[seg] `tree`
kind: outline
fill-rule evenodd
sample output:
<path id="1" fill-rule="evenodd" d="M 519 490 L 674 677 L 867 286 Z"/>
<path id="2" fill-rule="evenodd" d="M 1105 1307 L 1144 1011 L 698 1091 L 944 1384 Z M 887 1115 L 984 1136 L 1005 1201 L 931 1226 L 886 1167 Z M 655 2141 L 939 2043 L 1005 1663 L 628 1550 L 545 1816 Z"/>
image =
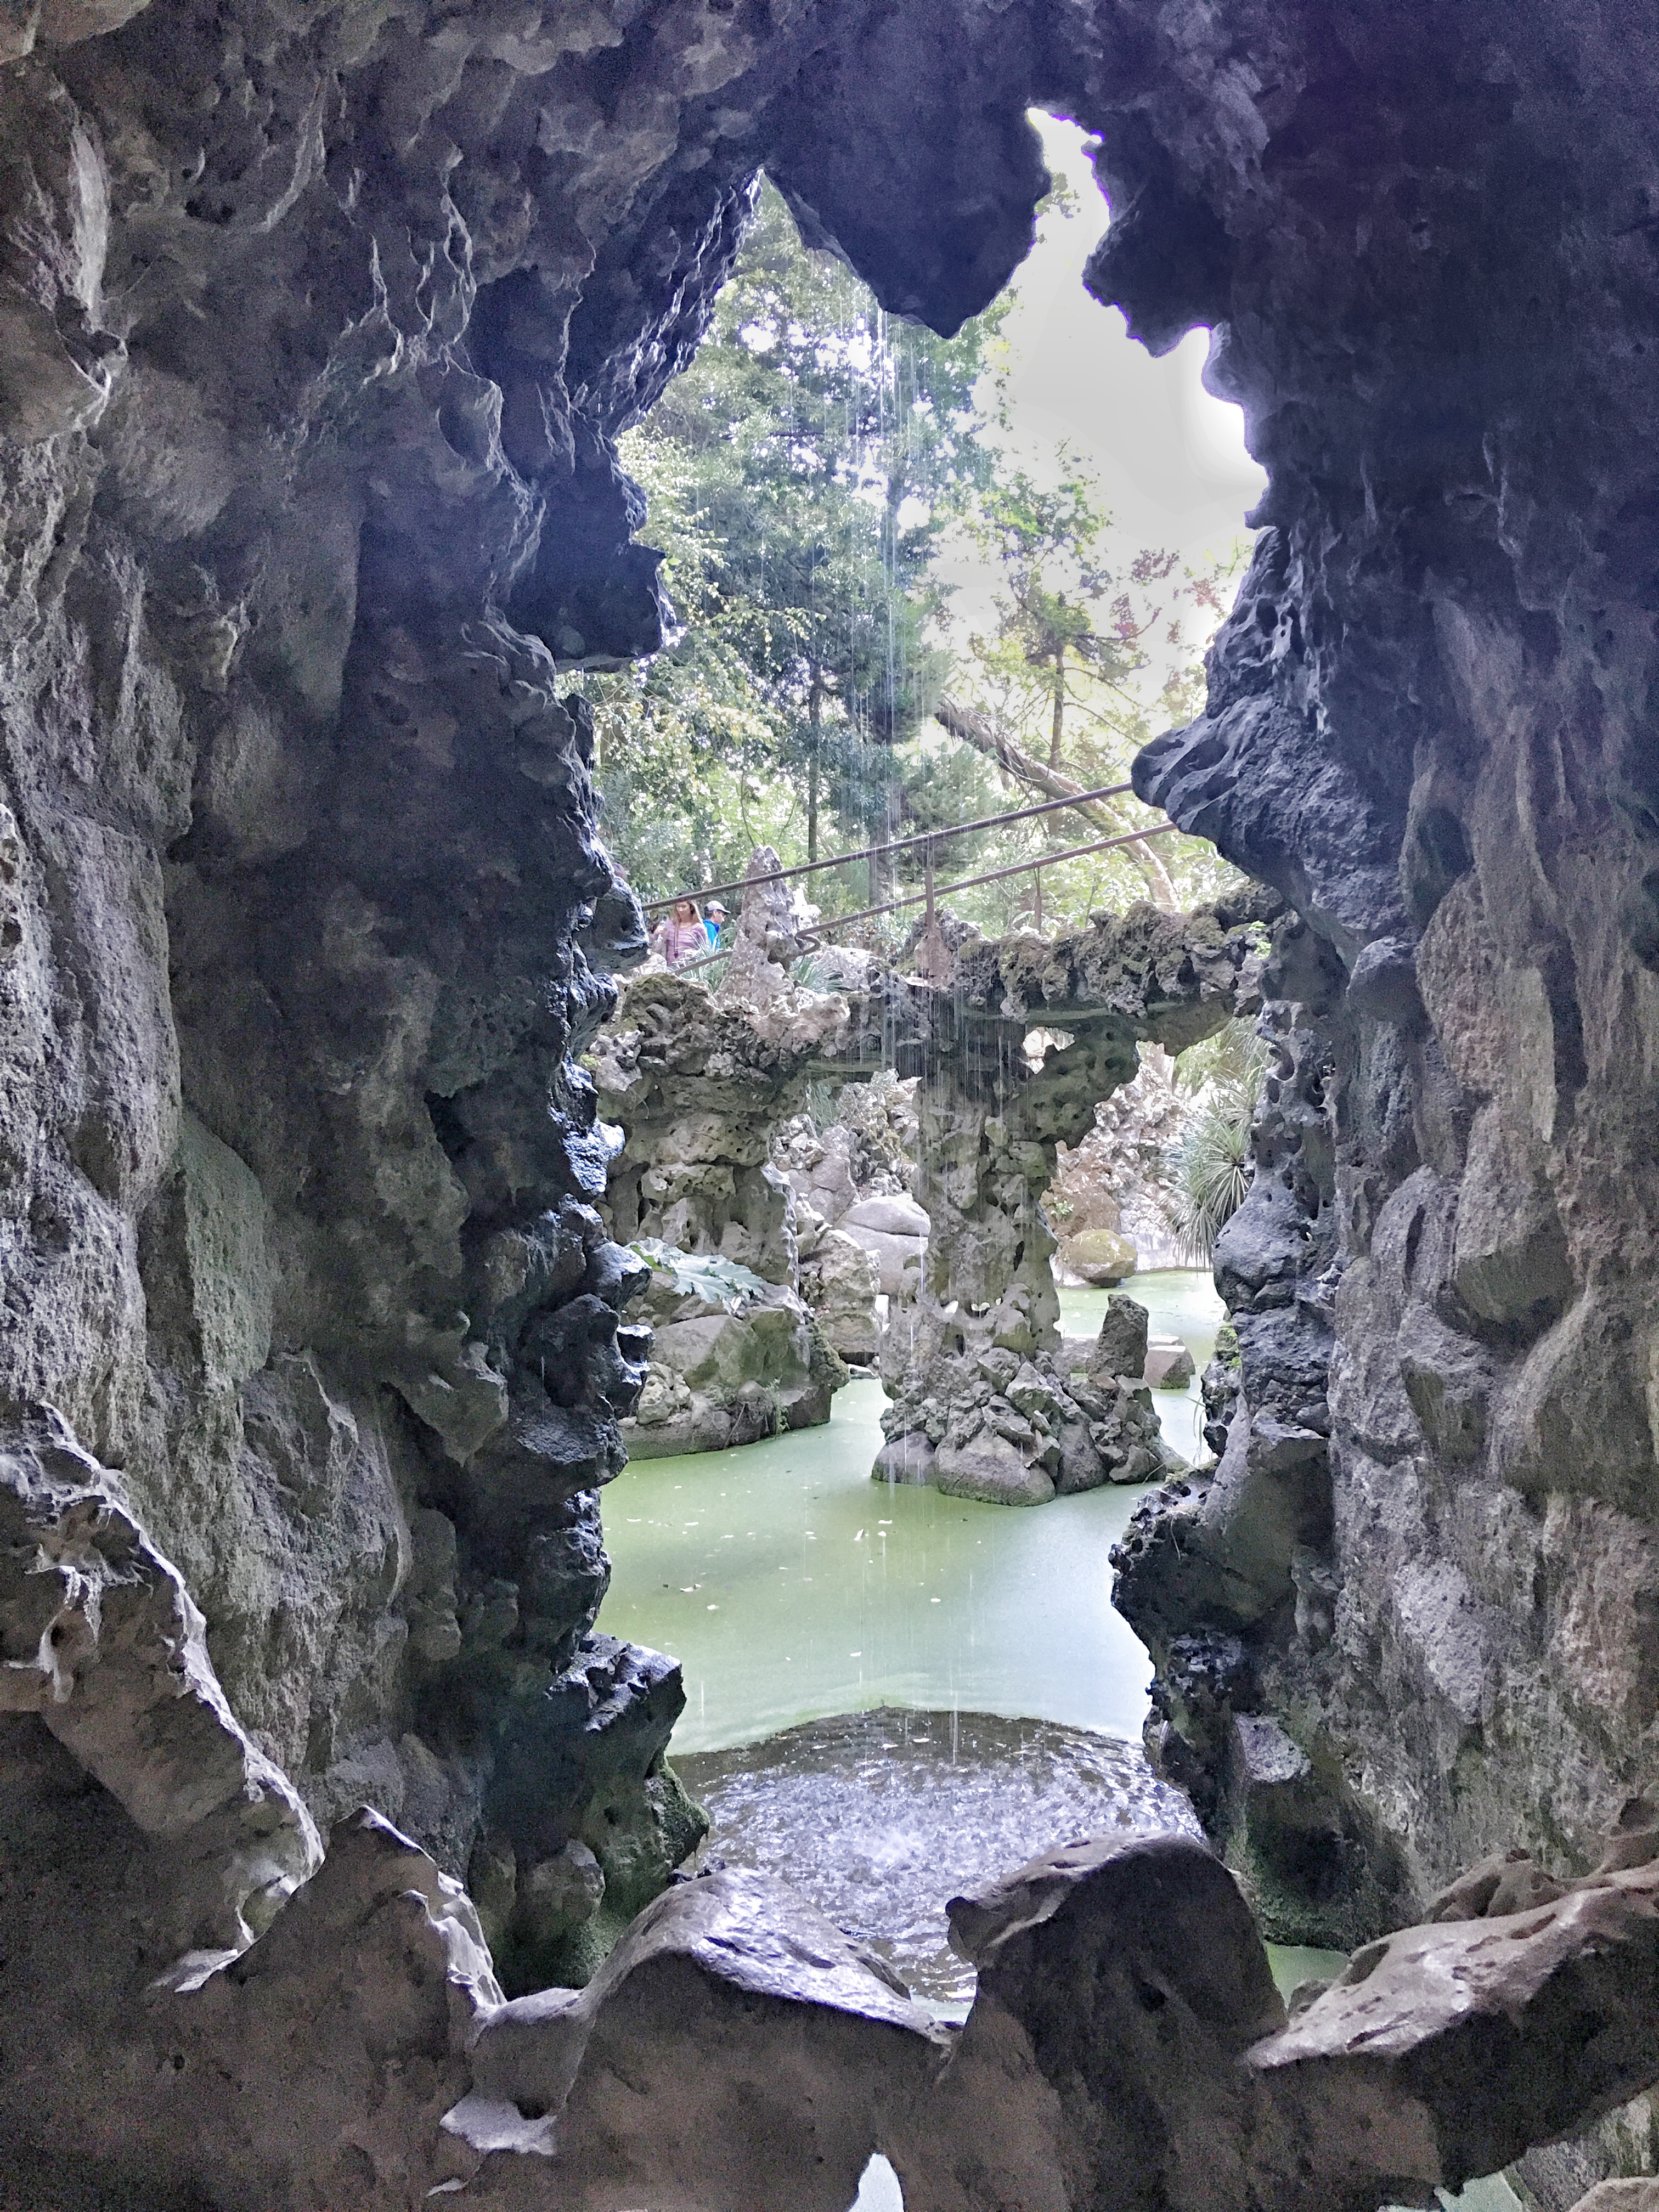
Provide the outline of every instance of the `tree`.
<path id="1" fill-rule="evenodd" d="M 763 817 L 769 836 L 819 858 L 829 811 L 850 844 L 884 834 L 902 810 L 894 751 L 933 708 L 945 658 L 926 635 L 939 605 L 932 560 L 939 531 L 984 488 L 991 465 L 972 400 L 1000 308 L 949 340 L 890 319 L 841 264 L 803 250 L 781 199 L 767 186 L 743 255 L 698 357 L 624 445 L 625 457 L 649 496 L 653 535 L 665 545 L 666 584 L 687 625 L 679 644 L 624 678 L 586 679 L 599 724 L 603 779 L 615 816 L 650 800 L 692 798 L 696 857 L 720 867 L 709 805 L 722 799 L 745 838 Z M 669 860 L 659 839 L 645 872 Z"/>
<path id="2" fill-rule="evenodd" d="M 1057 481 L 1045 487 L 1023 468 L 1001 476 L 969 522 L 974 537 L 1000 562 L 1005 580 L 995 634 L 969 639 L 963 696 L 945 695 L 936 712 L 942 727 L 996 761 L 1007 775 L 1052 797 L 1069 795 L 1126 778 L 1131 757 L 1153 733 L 1152 705 L 1164 709 L 1160 726 L 1190 717 L 1197 688 L 1193 662 L 1199 631 L 1222 610 L 1221 587 L 1238 566 L 1238 552 L 1202 573 L 1180 568 L 1176 556 L 1146 548 L 1125 559 L 1115 552 L 1097 483 L 1064 445 L 1056 452 Z M 1154 902 L 1170 909 L 1182 902 L 1171 872 L 1158 847 L 1147 842 L 1122 848 Z M 1080 805 L 1078 815 L 1104 834 L 1131 835 L 1139 807 L 1114 800 Z M 1161 659 L 1166 671 L 1161 692 L 1150 695 L 1146 678 Z M 1069 836 L 1062 817 L 1050 817 L 1050 839 Z"/>
<path id="3" fill-rule="evenodd" d="M 594 708 L 611 845 L 643 896 L 739 877 L 756 843 L 773 844 L 790 863 L 1112 783 L 1154 729 L 1191 714 L 1203 618 L 1219 612 L 1222 571 L 1189 575 L 1167 555 L 1124 556 L 1115 544 L 1098 488 L 1066 450 L 1014 466 L 995 397 L 998 306 L 949 341 L 890 318 L 841 263 L 803 249 L 782 201 L 769 188 L 698 356 L 624 443 L 624 457 L 649 498 L 649 536 L 665 550 L 665 580 L 684 627 L 672 648 L 622 674 L 580 679 Z M 1170 906 L 1212 894 L 1232 872 L 1198 842 L 1166 836 L 969 890 L 951 902 L 989 932 L 1087 912 L 1146 895 Z M 939 843 L 939 881 L 1016 864 L 1158 820 L 1133 801 L 1099 802 Z M 809 896 L 830 915 L 883 902 L 922 878 L 927 855 L 918 848 L 811 878 Z M 945 554 L 964 539 L 994 562 L 1002 586 L 990 635 L 960 639 L 951 623 Z M 902 938 L 913 918 L 902 912 L 869 932 Z"/>

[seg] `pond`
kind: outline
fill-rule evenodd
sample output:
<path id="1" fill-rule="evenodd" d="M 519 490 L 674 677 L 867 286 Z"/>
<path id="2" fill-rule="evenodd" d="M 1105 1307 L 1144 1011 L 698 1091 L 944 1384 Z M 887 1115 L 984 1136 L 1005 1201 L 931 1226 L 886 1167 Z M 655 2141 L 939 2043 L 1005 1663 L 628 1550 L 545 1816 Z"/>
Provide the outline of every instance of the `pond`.
<path id="1" fill-rule="evenodd" d="M 1151 1669 L 1144 1648 L 1111 1605 L 1109 1555 L 1143 1491 L 1113 1486 L 1035 1508 L 1010 1509 L 870 1480 L 884 1399 L 877 1382 L 854 1381 L 836 1395 L 830 1423 L 734 1450 L 641 1462 L 626 1469 L 605 1492 L 605 1535 L 614 1571 L 600 1624 L 608 1632 L 676 1655 L 682 1662 L 689 1706 L 674 1737 L 677 1755 L 755 1741 L 810 1719 L 886 1705 L 1030 1717 L 1138 1741 Z M 1157 1330 L 1184 1336 L 1201 1370 L 1223 1311 L 1206 1274 L 1185 1272 L 1139 1278 L 1131 1287 Z M 1188 1455 L 1195 1449 L 1197 1386 L 1155 1395 L 1170 1442 Z M 1105 1292 L 1063 1291 L 1063 1327 L 1073 1335 L 1097 1329 Z"/>
<path id="2" fill-rule="evenodd" d="M 884 1954 L 942 2018 L 962 2018 L 973 1978 L 945 1948 L 943 1901 L 956 1890 L 1079 1832 L 1195 1824 L 1185 1802 L 1153 1778 L 1139 1748 L 1152 1662 L 1111 1602 L 1109 1553 L 1145 1489 L 1112 1486 L 1029 1509 L 983 1504 L 870 1480 L 884 1399 L 878 1382 L 860 1379 L 838 1393 L 829 1425 L 728 1451 L 630 1465 L 604 1493 L 612 1582 L 600 1619 L 605 1631 L 679 1657 L 689 1700 L 671 1752 L 715 1821 L 706 1856 L 781 1875 Z M 1134 1278 L 1124 1288 L 1147 1309 L 1151 1332 L 1182 1337 L 1201 1376 L 1224 1313 L 1206 1273 L 1174 1270 Z M 1186 1456 L 1199 1452 L 1201 1401 L 1197 1379 L 1183 1391 L 1155 1393 L 1165 1436 Z M 1280 1991 L 1340 1969 L 1343 1954 L 1267 1947 Z M 884 2159 L 872 2160 L 853 2212 L 903 2212 L 900 2184 Z M 1507 2181 L 1495 2176 L 1442 2202 L 1455 2212 L 1521 2212 Z M 1062 1329 L 1073 1337 L 1097 1332 L 1107 1291 L 1062 1290 Z"/>

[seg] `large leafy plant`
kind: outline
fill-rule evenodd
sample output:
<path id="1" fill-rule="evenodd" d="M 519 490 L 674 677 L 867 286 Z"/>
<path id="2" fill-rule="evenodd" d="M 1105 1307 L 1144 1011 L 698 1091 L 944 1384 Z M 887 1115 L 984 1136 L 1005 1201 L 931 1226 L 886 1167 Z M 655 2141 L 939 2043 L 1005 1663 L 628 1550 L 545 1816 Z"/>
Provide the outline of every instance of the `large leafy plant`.
<path id="1" fill-rule="evenodd" d="M 696 1296 L 705 1303 L 738 1315 L 763 1298 L 770 1286 L 754 1271 L 720 1255 L 689 1254 L 659 1238 L 646 1237 L 636 1240 L 629 1248 L 657 1276 L 667 1278 L 677 1294 Z"/>

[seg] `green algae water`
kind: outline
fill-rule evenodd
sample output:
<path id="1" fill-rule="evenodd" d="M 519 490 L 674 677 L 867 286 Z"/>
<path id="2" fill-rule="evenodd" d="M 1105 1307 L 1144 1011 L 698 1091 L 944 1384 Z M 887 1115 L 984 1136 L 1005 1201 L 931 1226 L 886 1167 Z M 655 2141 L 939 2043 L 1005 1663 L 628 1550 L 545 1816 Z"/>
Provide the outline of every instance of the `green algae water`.
<path id="1" fill-rule="evenodd" d="M 811 1719 L 885 1705 L 1034 1717 L 1121 1737 L 1139 1735 L 1150 1668 L 1143 1646 L 1111 1607 L 1109 1555 L 1141 1490 L 1110 1487 L 1029 1509 L 945 1498 L 932 1488 L 872 1481 L 884 1396 L 877 1382 L 859 1381 L 837 1394 L 829 1425 L 720 1453 L 641 1462 L 626 1469 L 605 1492 L 605 1531 L 613 1577 L 600 1621 L 606 1632 L 675 1655 L 682 1662 L 688 1707 L 674 1734 L 675 1753 L 702 1752 L 757 1741 Z"/>
<path id="2" fill-rule="evenodd" d="M 731 1829 L 714 1841 L 738 1863 L 767 1865 L 886 1952 L 923 1987 L 951 1966 L 926 1916 L 953 1885 L 899 1882 L 897 1857 L 949 1860 L 987 1787 L 995 1785 L 988 1828 L 1023 1810 L 1039 1824 L 1048 1808 L 1004 1803 L 1012 1765 L 1035 1802 L 1034 1761 L 1049 1763 L 1036 1781 L 1064 1795 L 1062 1821 L 1105 1828 L 1133 1819 L 1154 1784 L 1137 1762 L 1151 1668 L 1145 1649 L 1111 1606 L 1109 1554 L 1143 1490 L 1113 1486 L 1031 1509 L 993 1506 L 870 1480 L 884 1396 L 866 1380 L 838 1393 L 830 1425 L 733 1450 L 631 1465 L 605 1492 L 605 1536 L 614 1570 L 600 1622 L 606 1631 L 680 1657 L 689 1701 L 671 1747 L 710 1796 L 729 1790 Z M 915 1757 L 929 1742 L 959 1776 L 937 1805 L 913 1789 L 902 1822 L 875 1796 L 896 1777 L 854 1773 L 841 1796 L 811 1790 L 829 1762 L 816 1731 L 802 1755 L 771 1741 L 807 1722 L 869 1713 L 872 1755 Z M 1183 1338 L 1201 1375 L 1224 1314 L 1206 1273 L 1172 1270 L 1133 1279 L 1124 1289 L 1147 1308 L 1152 1332 Z M 982 1715 L 1054 1723 L 1124 1742 L 1065 1761 L 1051 1729 L 988 1759 Z M 1197 1382 L 1155 1395 L 1167 1438 L 1188 1457 L 1199 1451 L 1201 1401 Z M 1276 1980 L 1286 1997 L 1301 1980 L 1340 1971 L 1343 1954 L 1267 1946 Z M 1501 2176 L 1440 2197 L 1448 2212 L 1520 2212 L 1519 2200 Z M 852 2212 L 903 2212 L 902 2190 L 887 2160 L 872 2158 Z M 1097 1332 L 1107 1292 L 1063 1289 L 1061 1328 L 1073 1338 Z M 999 1839 L 1004 1863 L 1054 1839 L 1036 1832 Z M 962 2017 L 971 1977 L 935 1996 L 942 2017 Z M 752 1745 L 752 1764 L 697 1756 Z M 1103 1808 L 1080 1803 L 1079 1785 L 1110 1793 Z M 860 1824 L 851 1865 L 841 1848 L 849 1819 Z M 1137 1769 L 1118 1775 L 1114 1755 Z M 764 1787 L 775 1768 L 785 1788 Z"/>
<path id="3" fill-rule="evenodd" d="M 945 1498 L 931 1488 L 872 1482 L 884 1395 L 875 1381 L 857 1381 L 836 1395 L 830 1424 L 730 1450 L 638 1462 L 605 1492 L 605 1537 L 614 1571 L 600 1625 L 609 1632 L 677 1656 L 689 1699 L 673 1749 L 688 1755 L 757 1741 L 809 1720 L 884 1705 L 1029 1717 L 1138 1740 L 1151 1668 L 1144 1648 L 1111 1605 L 1109 1552 L 1143 1491 L 1114 1486 L 1030 1509 Z M 1184 1273 L 1140 1278 L 1132 1285 L 1155 1331 L 1183 1335 L 1201 1369 L 1223 1312 L 1206 1275 Z M 1171 1443 L 1192 1453 L 1197 1386 L 1155 1395 Z M 1105 1292 L 1062 1292 L 1063 1327 L 1073 1335 L 1097 1330 Z"/>

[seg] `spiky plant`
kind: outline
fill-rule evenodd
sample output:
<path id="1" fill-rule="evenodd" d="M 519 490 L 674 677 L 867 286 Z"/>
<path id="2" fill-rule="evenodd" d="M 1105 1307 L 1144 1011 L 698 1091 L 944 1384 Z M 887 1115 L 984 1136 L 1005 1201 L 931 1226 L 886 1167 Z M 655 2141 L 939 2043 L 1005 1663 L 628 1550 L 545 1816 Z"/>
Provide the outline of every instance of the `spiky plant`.
<path id="1" fill-rule="evenodd" d="M 1265 1066 L 1265 1056 L 1257 1047 L 1237 1070 L 1212 1084 L 1169 1156 L 1170 1194 L 1164 1206 L 1182 1256 L 1189 1266 L 1209 1266 L 1221 1228 L 1243 1203 L 1251 1182 L 1250 1133 L 1255 1106 Z"/>

